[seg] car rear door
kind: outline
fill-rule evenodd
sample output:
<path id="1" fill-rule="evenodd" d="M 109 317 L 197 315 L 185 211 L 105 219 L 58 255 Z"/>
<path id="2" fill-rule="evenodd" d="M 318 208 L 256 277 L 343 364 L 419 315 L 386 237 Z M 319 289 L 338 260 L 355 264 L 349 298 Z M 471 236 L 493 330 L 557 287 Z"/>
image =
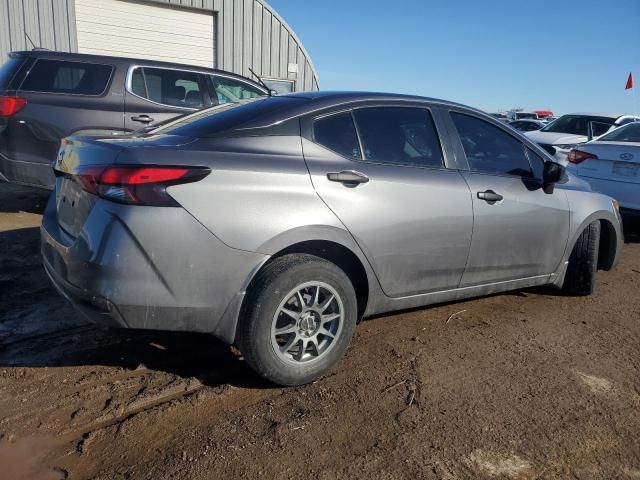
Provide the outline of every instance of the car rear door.
<path id="1" fill-rule="evenodd" d="M 128 74 L 125 101 L 125 128 L 131 132 L 152 124 L 158 123 L 205 108 L 211 105 L 207 85 L 203 74 L 197 72 L 163 67 L 131 66 Z"/>
<path id="2" fill-rule="evenodd" d="M 420 105 L 412 106 L 388 104 L 378 104 L 364 107 L 346 108 L 314 115 L 303 120 L 304 153 L 314 186 L 320 196 L 349 230 L 369 260 L 386 294 L 391 297 L 400 297 L 455 288 L 459 285 L 469 253 L 472 229 L 472 204 L 469 190 L 462 176 L 455 168 L 455 159 L 442 149 L 439 137 L 438 110 Z"/>
<path id="3" fill-rule="evenodd" d="M 542 175 L 544 159 L 532 150 L 527 149 L 520 139 L 497 123 L 465 111 L 450 109 L 451 129 L 457 133 L 456 139 L 458 156 L 466 159 L 467 167 L 462 174 L 467 182 L 472 194 L 474 213 L 473 238 L 466 270 L 460 286 L 465 287 L 553 274 L 559 265 L 569 236 L 569 207 L 567 197 L 561 189 L 556 189 L 554 193 L 545 193 L 542 187 Z"/>

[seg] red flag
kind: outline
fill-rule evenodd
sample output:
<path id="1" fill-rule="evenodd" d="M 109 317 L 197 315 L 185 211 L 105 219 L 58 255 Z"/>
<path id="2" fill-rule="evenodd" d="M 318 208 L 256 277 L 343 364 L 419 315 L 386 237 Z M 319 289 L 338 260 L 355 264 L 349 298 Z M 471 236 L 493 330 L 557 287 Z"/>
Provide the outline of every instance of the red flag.
<path id="1" fill-rule="evenodd" d="M 625 90 L 628 90 L 634 88 L 634 80 L 632 72 L 630 72 L 626 85 Z"/>

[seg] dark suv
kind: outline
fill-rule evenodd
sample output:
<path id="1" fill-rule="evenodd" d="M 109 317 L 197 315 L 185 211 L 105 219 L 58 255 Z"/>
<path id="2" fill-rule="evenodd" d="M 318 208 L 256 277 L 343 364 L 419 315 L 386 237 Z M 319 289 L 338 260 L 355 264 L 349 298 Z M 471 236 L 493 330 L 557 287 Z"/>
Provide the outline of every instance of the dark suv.
<path id="1" fill-rule="evenodd" d="M 239 75 L 212 69 L 155 61 L 36 50 L 11 53 L 9 59 L 0 69 L 0 179 L 52 189 L 55 181 L 51 164 L 55 161 L 61 138 L 71 135 L 106 135 L 126 133 L 200 109 L 245 99 L 268 95 L 267 90 L 257 83 Z"/>

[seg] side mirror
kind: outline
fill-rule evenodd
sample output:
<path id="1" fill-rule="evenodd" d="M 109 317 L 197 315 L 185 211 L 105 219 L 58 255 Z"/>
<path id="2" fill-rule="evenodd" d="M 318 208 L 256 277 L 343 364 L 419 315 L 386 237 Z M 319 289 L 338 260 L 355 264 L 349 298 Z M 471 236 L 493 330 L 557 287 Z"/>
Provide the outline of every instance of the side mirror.
<path id="1" fill-rule="evenodd" d="M 543 178 L 543 187 L 546 193 L 552 193 L 554 185 L 559 182 L 564 178 L 566 172 L 565 167 L 555 162 L 548 161 L 544 163 Z"/>

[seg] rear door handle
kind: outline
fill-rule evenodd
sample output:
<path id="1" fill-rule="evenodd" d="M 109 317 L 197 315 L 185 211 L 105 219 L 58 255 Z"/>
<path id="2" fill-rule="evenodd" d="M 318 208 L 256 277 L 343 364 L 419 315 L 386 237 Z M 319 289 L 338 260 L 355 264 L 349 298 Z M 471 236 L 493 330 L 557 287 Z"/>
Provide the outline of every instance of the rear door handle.
<path id="1" fill-rule="evenodd" d="M 351 170 L 346 171 L 327 173 L 327 177 L 330 181 L 353 185 L 368 183 L 370 181 L 369 177 L 362 173 Z"/>
<path id="2" fill-rule="evenodd" d="M 141 116 L 137 116 L 131 117 L 131 120 L 142 123 L 147 124 L 148 124 L 154 121 L 155 120 L 151 117 L 147 115 L 139 115 Z"/>
<path id="3" fill-rule="evenodd" d="M 486 201 L 490 203 L 502 201 L 503 200 L 503 196 L 497 193 L 492 190 L 488 190 L 483 192 L 478 192 L 477 195 L 479 199 Z"/>

